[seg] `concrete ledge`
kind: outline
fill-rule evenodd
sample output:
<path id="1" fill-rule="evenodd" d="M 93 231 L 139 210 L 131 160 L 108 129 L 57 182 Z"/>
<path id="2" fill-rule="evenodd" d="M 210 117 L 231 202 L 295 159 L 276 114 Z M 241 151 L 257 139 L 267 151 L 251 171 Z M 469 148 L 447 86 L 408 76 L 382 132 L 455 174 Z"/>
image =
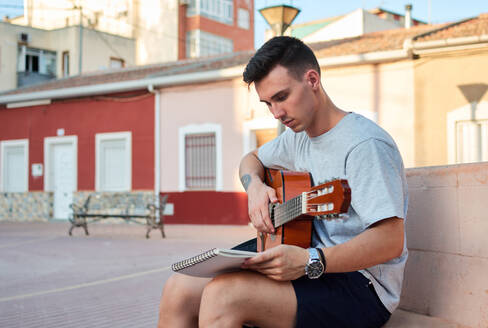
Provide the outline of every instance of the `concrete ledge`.
<path id="1" fill-rule="evenodd" d="M 488 162 L 468 164 L 408 169 L 406 173 L 409 187 L 409 206 L 406 224 L 407 243 L 409 255 L 405 270 L 405 275 L 399 309 L 443 319 L 448 323 L 456 323 L 465 327 L 488 327 L 488 280 L 485 275 L 488 270 L 488 239 L 486 233 L 488 226 L 486 207 L 488 196 Z"/>
<path id="2" fill-rule="evenodd" d="M 390 319 L 384 327 L 385 328 L 423 328 L 427 327 L 432 328 L 462 328 L 463 326 L 445 320 L 440 318 L 432 317 L 427 316 L 419 314 L 398 309 L 395 311 Z"/>

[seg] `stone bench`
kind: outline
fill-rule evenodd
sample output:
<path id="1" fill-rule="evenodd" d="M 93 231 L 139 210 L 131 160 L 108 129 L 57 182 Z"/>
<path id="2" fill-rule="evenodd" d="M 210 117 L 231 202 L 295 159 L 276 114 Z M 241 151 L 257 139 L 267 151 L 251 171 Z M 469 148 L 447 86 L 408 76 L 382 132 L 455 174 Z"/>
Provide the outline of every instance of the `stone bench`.
<path id="1" fill-rule="evenodd" d="M 409 187 L 409 207 L 406 226 L 409 257 L 406 266 L 403 290 L 399 307 L 385 327 L 391 328 L 410 327 L 488 327 L 488 162 L 458 165 L 408 169 L 406 173 Z"/>
<path id="2" fill-rule="evenodd" d="M 103 197 L 99 194 L 88 194 L 82 205 L 74 203 L 70 206 L 73 210 L 72 218 L 68 219 L 71 223 L 68 233 L 71 237 L 74 228 L 80 227 L 84 229 L 86 235 L 89 235 L 87 224 L 106 219 L 119 219 L 138 224 L 143 224 L 147 226 L 146 238 L 149 238 L 150 230 L 157 229 L 161 230 L 162 238 L 165 238 L 164 227 L 164 217 L 163 212 L 167 201 L 168 195 L 160 196 L 158 202 L 153 202 L 145 204 L 140 201 L 134 201 L 126 194 L 112 194 L 108 197 Z M 141 218 L 143 222 L 139 222 Z"/>

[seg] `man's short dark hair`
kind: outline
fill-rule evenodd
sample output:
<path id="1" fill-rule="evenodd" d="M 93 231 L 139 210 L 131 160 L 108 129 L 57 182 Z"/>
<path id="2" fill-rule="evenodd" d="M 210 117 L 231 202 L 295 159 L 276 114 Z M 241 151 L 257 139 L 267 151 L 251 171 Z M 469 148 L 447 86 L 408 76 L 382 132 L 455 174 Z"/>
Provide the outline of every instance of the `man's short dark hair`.
<path id="1" fill-rule="evenodd" d="M 254 82 L 258 82 L 266 76 L 272 69 L 278 65 L 285 67 L 293 78 L 300 80 L 305 72 L 309 69 L 315 69 L 320 75 L 320 68 L 316 58 L 312 50 L 300 40 L 294 37 L 280 36 L 271 39 L 264 44 L 254 55 L 250 60 L 245 69 L 243 75 L 243 80 L 249 85 Z"/>

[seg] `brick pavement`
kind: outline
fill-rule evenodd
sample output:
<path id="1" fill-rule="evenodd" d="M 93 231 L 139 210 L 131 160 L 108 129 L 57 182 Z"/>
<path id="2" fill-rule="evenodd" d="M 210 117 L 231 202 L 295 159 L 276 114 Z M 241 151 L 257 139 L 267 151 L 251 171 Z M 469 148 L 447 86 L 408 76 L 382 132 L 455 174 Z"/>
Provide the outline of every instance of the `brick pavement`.
<path id="1" fill-rule="evenodd" d="M 68 223 L 61 222 L 39 223 L 11 223 L 1 222 L 0 227 L 0 327 L 74 327 L 156 327 L 158 305 L 162 287 L 170 274 L 169 265 L 179 259 L 213 247 L 229 247 L 254 236 L 253 230 L 246 226 L 222 226 L 168 225 L 166 229 L 168 238 L 163 240 L 157 232 L 153 231 L 149 240 L 145 239 L 145 227 L 126 224 L 91 224 L 89 237 L 84 237 L 82 229 L 75 229 L 73 237 L 67 237 Z"/>

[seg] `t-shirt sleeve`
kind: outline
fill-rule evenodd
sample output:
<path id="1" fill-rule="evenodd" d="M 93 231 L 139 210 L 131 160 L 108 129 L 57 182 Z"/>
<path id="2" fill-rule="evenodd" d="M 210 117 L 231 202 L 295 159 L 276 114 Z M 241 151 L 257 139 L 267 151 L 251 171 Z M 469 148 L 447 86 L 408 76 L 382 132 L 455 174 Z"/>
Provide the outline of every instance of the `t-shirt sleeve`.
<path id="1" fill-rule="evenodd" d="M 295 156 L 296 158 L 295 150 L 296 134 L 288 128 L 286 131 L 279 136 L 263 145 L 258 150 L 258 157 L 264 166 L 269 168 L 278 169 L 295 170 Z"/>
<path id="2" fill-rule="evenodd" d="M 400 153 L 397 148 L 381 140 L 372 138 L 362 142 L 352 149 L 346 159 L 346 175 L 351 191 L 351 205 L 361 219 L 365 228 L 378 221 L 392 217 L 406 218 L 405 198 L 407 197 L 406 192 L 406 183 L 403 164 Z"/>

